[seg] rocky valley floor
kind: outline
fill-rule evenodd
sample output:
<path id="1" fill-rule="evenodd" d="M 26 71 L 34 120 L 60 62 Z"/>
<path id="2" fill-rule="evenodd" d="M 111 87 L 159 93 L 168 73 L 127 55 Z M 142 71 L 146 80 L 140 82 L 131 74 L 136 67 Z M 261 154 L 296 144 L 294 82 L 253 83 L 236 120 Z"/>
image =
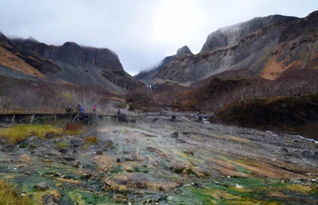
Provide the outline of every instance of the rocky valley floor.
<path id="1" fill-rule="evenodd" d="M 167 118 L 148 117 L 131 124 L 116 123 L 112 121 L 104 122 L 97 126 L 88 128 L 84 133 L 72 136 L 39 138 L 34 136 L 17 145 L 0 145 L 0 180 L 15 186 L 20 196 L 27 196 L 32 204 L 190 204 L 318 204 L 318 142 L 294 135 L 278 134 L 270 132 L 212 124 L 199 123 L 187 118 L 181 118 L 173 122 Z"/>

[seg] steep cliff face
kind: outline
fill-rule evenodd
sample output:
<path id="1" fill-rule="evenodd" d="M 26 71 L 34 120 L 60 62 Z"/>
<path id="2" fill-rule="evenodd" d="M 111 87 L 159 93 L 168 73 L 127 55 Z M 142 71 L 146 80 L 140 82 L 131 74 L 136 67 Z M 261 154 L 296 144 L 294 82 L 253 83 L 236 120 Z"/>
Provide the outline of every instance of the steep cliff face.
<path id="1" fill-rule="evenodd" d="M 255 18 L 249 21 L 217 30 L 209 35 L 201 51 L 195 55 L 191 55 L 181 58 L 175 58 L 166 65 L 153 69 L 150 76 L 153 82 L 158 81 L 158 79 L 182 82 L 194 82 L 225 71 L 238 70 L 248 70 L 256 76 L 259 75 L 267 79 L 273 80 L 279 77 L 285 71 L 289 69 L 311 68 L 317 68 L 317 58 L 318 54 L 317 47 L 318 43 L 317 38 L 318 28 L 317 24 L 318 12 L 314 12 L 306 17 L 301 19 L 293 17 L 288 17 L 277 15 L 259 18 Z M 143 75 L 138 75 L 137 78 L 141 80 L 149 79 L 149 75 Z"/>
<path id="2" fill-rule="evenodd" d="M 34 67 L 49 77 L 64 80 L 79 85 L 98 85 L 116 90 L 125 89 L 132 89 L 138 85 L 138 82 L 125 72 L 121 64 L 117 55 L 109 49 L 100 49 L 80 46 L 73 42 L 68 42 L 61 46 L 51 46 L 32 40 L 27 39 L 27 40 L 16 39 L 11 41 L 15 49 L 21 54 L 21 58 Z"/>

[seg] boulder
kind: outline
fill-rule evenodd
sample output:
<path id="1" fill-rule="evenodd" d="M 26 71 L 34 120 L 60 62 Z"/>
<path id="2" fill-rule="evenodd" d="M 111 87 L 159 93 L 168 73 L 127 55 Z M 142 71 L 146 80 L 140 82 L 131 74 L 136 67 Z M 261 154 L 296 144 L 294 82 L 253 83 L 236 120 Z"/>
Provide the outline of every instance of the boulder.
<path id="1" fill-rule="evenodd" d="M 67 161 L 74 161 L 75 159 L 75 158 L 71 156 L 67 156 L 67 157 L 62 158 Z"/>
<path id="2" fill-rule="evenodd" d="M 104 145 L 104 150 L 106 151 L 107 150 L 111 150 L 115 148 L 114 144 L 112 140 L 107 140 L 103 143 Z"/>
<path id="3" fill-rule="evenodd" d="M 102 155 L 103 153 L 103 151 L 102 150 L 98 150 L 97 152 L 96 150 L 96 155 Z"/>
<path id="4" fill-rule="evenodd" d="M 59 203 L 59 198 L 58 200 L 55 196 L 51 195 L 47 195 L 43 196 L 43 201 L 45 205 L 58 205 Z"/>
<path id="5" fill-rule="evenodd" d="M 284 147 L 280 150 L 283 152 L 284 152 L 288 153 L 288 149 L 285 147 Z"/>
<path id="6" fill-rule="evenodd" d="M 56 136 L 56 134 L 54 133 L 46 133 L 45 138 L 50 139 L 57 137 Z"/>
<path id="7" fill-rule="evenodd" d="M 37 191 L 45 191 L 50 189 L 50 185 L 46 182 L 41 182 L 39 183 L 38 183 L 34 185 L 34 189 Z"/>
<path id="8" fill-rule="evenodd" d="M 15 147 L 14 145 L 5 145 L 7 146 L 3 146 L 1 149 L 2 152 L 12 152 Z"/>
<path id="9" fill-rule="evenodd" d="M 65 154 L 69 151 L 67 150 L 69 149 L 63 148 L 59 150 L 60 153 Z"/>
<path id="10" fill-rule="evenodd" d="M 118 122 L 127 122 L 128 123 L 129 122 L 128 117 L 126 114 L 122 113 L 119 113 L 118 112 L 117 117 Z"/>
<path id="11" fill-rule="evenodd" d="M 179 138 L 179 134 L 177 131 L 173 133 L 169 136 L 172 138 Z"/>
<path id="12" fill-rule="evenodd" d="M 80 139 L 76 138 L 78 139 L 73 139 L 71 140 L 71 144 L 75 147 L 79 147 L 83 145 L 84 143 L 82 139 Z"/>

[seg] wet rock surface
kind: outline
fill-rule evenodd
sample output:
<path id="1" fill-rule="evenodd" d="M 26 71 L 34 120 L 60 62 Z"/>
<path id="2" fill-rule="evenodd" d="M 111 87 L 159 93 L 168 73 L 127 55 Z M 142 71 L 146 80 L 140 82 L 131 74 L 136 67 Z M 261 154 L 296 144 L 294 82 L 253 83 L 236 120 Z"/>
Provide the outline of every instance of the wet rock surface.
<path id="1" fill-rule="evenodd" d="M 95 127 L 83 134 L 76 136 L 69 136 L 40 139 L 36 137 L 31 137 L 17 146 L 13 146 L 8 150 L 5 145 L 0 145 L 0 178 L 17 184 L 20 192 L 32 197 L 35 203 L 44 204 L 130 204 L 212 204 L 233 202 L 237 203 L 252 202 L 256 204 L 281 203 L 287 203 L 296 204 L 300 202 L 304 204 L 314 204 L 318 202 L 317 183 L 318 170 L 317 143 L 298 136 L 281 134 L 256 130 L 212 124 L 197 123 L 190 120 L 173 122 L 168 119 L 161 118 L 152 123 L 152 118 L 144 118 L 129 126 L 125 123 L 112 122 Z"/>

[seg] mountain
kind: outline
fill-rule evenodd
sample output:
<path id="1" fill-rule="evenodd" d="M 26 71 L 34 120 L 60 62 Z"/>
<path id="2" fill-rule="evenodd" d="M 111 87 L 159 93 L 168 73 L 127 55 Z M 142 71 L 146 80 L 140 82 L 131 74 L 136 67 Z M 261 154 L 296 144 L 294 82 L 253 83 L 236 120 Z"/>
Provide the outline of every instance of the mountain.
<path id="1" fill-rule="evenodd" d="M 191 83 L 226 71 L 245 70 L 256 76 L 260 76 L 266 79 L 273 80 L 277 78 L 285 71 L 291 69 L 318 69 L 318 10 L 304 18 L 300 18 L 275 15 L 265 17 L 255 18 L 246 22 L 223 28 L 212 33 L 208 36 L 207 40 L 198 54 L 194 55 L 188 52 L 186 56 L 180 57 L 176 55 L 165 58 L 159 66 L 150 71 L 142 72 L 135 77 L 138 79 L 150 83 L 171 81 L 183 83 Z"/>
<path id="2" fill-rule="evenodd" d="M 61 46 L 52 46 L 41 43 L 31 39 L 12 39 L 11 42 L 12 47 L 10 50 L 24 61 L 36 69 L 43 74 L 50 78 L 59 79 L 64 80 L 79 85 L 98 85 L 111 88 L 118 91 L 125 89 L 132 89 L 139 83 L 125 72 L 121 64 L 117 55 L 109 49 L 102 49 L 80 46 L 73 42 L 67 42 Z"/>
<path id="3" fill-rule="evenodd" d="M 157 78 L 162 70 L 169 72 L 169 74 L 172 73 L 175 75 L 176 74 L 172 72 L 176 71 L 173 68 L 169 69 L 168 68 L 172 67 L 176 61 L 180 60 L 193 56 L 193 54 L 189 48 L 187 47 L 189 46 L 182 46 L 184 47 L 178 49 L 176 55 L 169 56 L 163 59 L 159 65 L 159 66 L 147 71 L 143 71 L 136 75 L 135 78 L 149 84 L 153 83 L 157 80 L 159 80 L 157 82 L 164 78 Z M 167 82 L 165 81 L 169 79 L 164 79 L 164 82 Z M 182 75 L 182 74 L 183 73 L 179 74 Z"/>
<path id="4" fill-rule="evenodd" d="M 258 18 L 242 23 L 217 30 L 209 35 L 199 54 L 193 54 L 187 49 L 179 49 L 176 55 L 167 57 L 155 68 L 149 71 L 142 72 L 135 77 L 148 84 L 152 84 L 151 94 L 150 98 L 153 106 L 180 111 L 187 111 L 207 113 L 213 115 L 211 121 L 265 129 L 277 129 L 286 131 L 305 130 L 312 127 L 316 127 L 318 108 L 318 10 L 303 18 L 288 17 L 279 15 Z M 140 91 L 129 98 L 135 107 L 142 108 L 146 106 L 150 107 L 149 103 L 145 103 L 147 95 L 142 96 Z M 317 133 L 316 129 L 307 132 Z"/>
<path id="5" fill-rule="evenodd" d="M 76 100 L 79 103 L 86 100 L 94 95 L 97 101 L 101 98 L 97 94 L 104 96 L 120 96 L 124 97 L 128 91 L 144 85 L 124 71 L 123 67 L 117 55 L 112 51 L 106 48 L 97 48 L 81 46 L 73 42 L 67 42 L 61 46 L 48 45 L 37 41 L 31 38 L 27 39 L 8 39 L 5 35 L 0 33 L 0 77 L 4 80 L 0 82 L 1 87 L 0 92 L 0 104 L 4 105 L 12 105 L 19 101 L 18 98 L 29 99 L 31 107 L 36 105 L 29 96 L 35 96 L 38 98 L 45 98 L 48 102 L 46 106 L 54 104 L 54 108 L 60 106 L 68 100 L 61 100 L 57 103 L 55 100 L 62 96 L 55 96 L 59 93 L 62 95 L 72 93 L 74 99 L 71 103 L 76 103 L 75 98 L 86 93 L 92 93 L 84 98 Z M 27 93 L 32 93 L 27 96 L 23 96 L 23 89 Z M 45 89 L 50 90 L 50 94 L 45 94 Z M 24 106 L 22 102 L 14 106 Z M 94 103 L 94 99 L 91 99 L 91 103 Z M 39 104 L 39 107 L 44 106 Z"/>

